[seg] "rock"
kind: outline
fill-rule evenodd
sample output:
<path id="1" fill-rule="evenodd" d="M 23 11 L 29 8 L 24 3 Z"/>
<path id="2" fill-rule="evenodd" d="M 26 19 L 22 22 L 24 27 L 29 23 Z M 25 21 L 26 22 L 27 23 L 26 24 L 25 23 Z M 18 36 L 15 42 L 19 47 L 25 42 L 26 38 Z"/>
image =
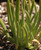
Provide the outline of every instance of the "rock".
<path id="1" fill-rule="evenodd" d="M 3 47 L 0 47 L 0 50 L 3 50 Z"/>
<path id="2" fill-rule="evenodd" d="M 5 17 L 5 22 L 9 21 L 8 20 L 8 17 Z"/>
<path id="3" fill-rule="evenodd" d="M 10 41 L 6 41 L 7 44 L 10 44 Z"/>
<path id="4" fill-rule="evenodd" d="M 9 29 L 9 25 L 6 25 L 6 28 Z"/>
<path id="5" fill-rule="evenodd" d="M 7 12 L 7 11 L 6 7 L 2 7 L 0 4 L 0 14 L 2 14 L 3 12 L 3 14 Z"/>
<path id="6" fill-rule="evenodd" d="M 2 7 L 6 7 L 7 6 L 7 2 L 2 2 L 1 5 Z"/>

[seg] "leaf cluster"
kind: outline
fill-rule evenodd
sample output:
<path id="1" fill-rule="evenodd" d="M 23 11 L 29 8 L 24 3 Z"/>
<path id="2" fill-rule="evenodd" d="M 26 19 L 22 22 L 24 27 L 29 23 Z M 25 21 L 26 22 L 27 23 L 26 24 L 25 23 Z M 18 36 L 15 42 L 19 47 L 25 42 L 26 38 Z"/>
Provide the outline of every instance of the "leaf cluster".
<path id="1" fill-rule="evenodd" d="M 2 26 L 5 32 L 4 35 L 6 35 L 8 39 L 11 43 L 15 43 L 18 48 L 15 49 L 24 50 L 24 48 L 34 49 L 33 48 L 35 49 L 39 44 L 39 40 L 41 37 L 41 32 L 40 34 L 41 29 L 41 25 L 39 28 L 39 25 L 41 21 L 41 0 L 40 1 L 40 8 L 38 12 L 37 11 L 36 4 L 35 6 L 35 1 L 33 0 L 32 1 L 32 5 L 30 0 L 28 0 L 29 4 L 29 13 L 28 10 L 28 5 L 26 1 L 27 0 L 23 0 L 22 3 L 22 7 L 21 5 L 22 11 L 22 16 L 20 21 L 20 14 L 19 16 L 20 10 L 20 0 L 16 0 L 16 9 L 15 6 L 13 3 L 13 0 L 11 0 L 11 2 L 10 4 L 10 0 L 7 0 L 7 7 L 8 17 L 8 21 L 12 34 L 13 32 L 13 37 L 11 36 L 10 35 L 8 30 L 1 19 L 0 18 L 0 23 Z M 32 42 L 36 42 L 38 44 L 35 46 L 33 46 Z M 35 15 L 34 13 L 32 17 L 33 8 L 35 8 Z M 26 12 L 26 20 L 25 22 L 24 16 Z M 39 34 L 38 38 L 36 40 L 35 38 L 36 34 L 37 36 Z M 25 8 L 26 8 L 26 9 L 25 10 Z"/>

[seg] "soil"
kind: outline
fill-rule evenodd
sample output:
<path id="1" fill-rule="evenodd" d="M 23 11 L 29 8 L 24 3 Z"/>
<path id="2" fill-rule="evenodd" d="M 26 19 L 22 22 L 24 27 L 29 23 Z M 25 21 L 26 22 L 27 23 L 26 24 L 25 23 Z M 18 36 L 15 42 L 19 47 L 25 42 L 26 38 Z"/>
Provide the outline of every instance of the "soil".
<path id="1" fill-rule="evenodd" d="M 2 32 L 1 34 L 0 32 L 0 50 L 16 50 L 15 45 L 16 44 L 11 44 L 9 40 L 8 42 L 8 38 L 7 40 L 6 35 L 4 37 Z M 7 3 L 5 2 L 1 2 L 0 7 L 0 17 L 3 21 L 9 31 L 10 31 L 9 26 L 8 24 L 8 20 L 7 11 Z M 36 50 L 41 50 L 41 38 L 40 40 L 40 44 Z M 21 17 L 21 10 L 20 12 L 20 19 Z M 13 36 L 11 32 L 10 32 L 11 34 L 11 36 Z M 24 50 L 29 50 L 27 48 Z M 37 8 L 39 9 L 39 5 Z M 0 28 L 2 28 L 1 26 Z M 37 4 L 36 3 L 36 5 L 37 5 Z"/>

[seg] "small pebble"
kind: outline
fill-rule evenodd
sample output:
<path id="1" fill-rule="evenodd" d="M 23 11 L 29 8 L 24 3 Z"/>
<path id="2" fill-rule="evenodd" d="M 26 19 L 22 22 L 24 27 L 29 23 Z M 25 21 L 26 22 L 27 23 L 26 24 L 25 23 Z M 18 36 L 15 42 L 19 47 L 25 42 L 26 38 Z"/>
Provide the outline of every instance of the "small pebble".
<path id="1" fill-rule="evenodd" d="M 3 47 L 0 47 L 0 50 L 3 50 Z"/>
<path id="2" fill-rule="evenodd" d="M 7 2 L 3 2 L 2 1 L 1 6 L 6 7 L 7 6 Z"/>
<path id="3" fill-rule="evenodd" d="M 5 17 L 5 22 L 8 21 L 8 17 Z"/>
<path id="4" fill-rule="evenodd" d="M 9 41 L 5 42 L 8 44 L 11 42 Z"/>
<path id="5" fill-rule="evenodd" d="M 6 28 L 9 29 L 9 25 L 6 25 Z"/>

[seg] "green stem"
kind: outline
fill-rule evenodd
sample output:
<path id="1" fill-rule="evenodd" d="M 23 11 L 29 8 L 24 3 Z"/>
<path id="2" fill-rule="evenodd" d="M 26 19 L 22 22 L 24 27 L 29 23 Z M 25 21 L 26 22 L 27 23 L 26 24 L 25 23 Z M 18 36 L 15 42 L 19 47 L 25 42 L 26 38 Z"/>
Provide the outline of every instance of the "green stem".
<path id="1" fill-rule="evenodd" d="M 31 8 L 31 2 L 32 1 L 28 0 L 29 4 L 29 11 Z"/>
<path id="2" fill-rule="evenodd" d="M 1 18 L 0 19 L 0 23 L 4 30 L 6 31 L 7 29 Z"/>
<path id="3" fill-rule="evenodd" d="M 20 4 L 20 0 L 16 0 L 16 25 L 18 21 L 19 23 L 19 14 Z"/>

